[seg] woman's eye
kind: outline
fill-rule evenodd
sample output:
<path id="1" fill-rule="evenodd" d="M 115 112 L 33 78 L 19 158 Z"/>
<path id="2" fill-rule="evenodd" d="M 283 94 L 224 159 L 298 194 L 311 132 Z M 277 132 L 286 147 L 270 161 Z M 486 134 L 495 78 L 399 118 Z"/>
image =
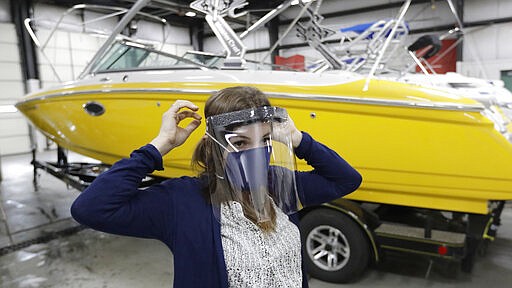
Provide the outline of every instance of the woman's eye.
<path id="1" fill-rule="evenodd" d="M 235 148 L 240 148 L 244 146 L 245 142 L 243 141 L 235 141 L 233 144 L 233 146 L 237 147 Z"/>

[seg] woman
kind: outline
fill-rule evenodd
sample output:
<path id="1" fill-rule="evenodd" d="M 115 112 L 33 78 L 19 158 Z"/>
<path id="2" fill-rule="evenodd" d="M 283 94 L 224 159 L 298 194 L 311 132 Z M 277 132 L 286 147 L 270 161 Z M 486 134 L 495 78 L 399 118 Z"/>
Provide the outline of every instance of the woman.
<path id="1" fill-rule="evenodd" d="M 302 262 L 297 210 L 301 206 L 317 205 L 343 196 L 357 189 L 361 182 L 360 174 L 333 151 L 312 139 L 309 134 L 299 131 L 283 109 L 271 106 L 266 96 L 254 87 L 231 87 L 216 92 L 206 101 L 205 112 L 207 130 L 194 152 L 193 165 L 201 169 L 198 177 L 185 177 L 170 179 L 143 190 L 137 188 L 146 174 L 162 169 L 162 157 L 183 143 L 200 124 L 201 117 L 197 112 L 199 107 L 188 101 L 178 99 L 164 115 L 159 134 L 151 143 L 133 152 L 130 158 L 121 160 L 100 176 L 76 199 L 71 208 L 72 215 L 79 222 L 94 229 L 114 234 L 157 239 L 165 243 L 174 255 L 174 287 L 308 287 Z M 293 151 L 299 159 L 305 159 L 315 170 L 307 172 L 295 172 Z M 184 118 L 193 120 L 185 127 L 177 126 Z"/>

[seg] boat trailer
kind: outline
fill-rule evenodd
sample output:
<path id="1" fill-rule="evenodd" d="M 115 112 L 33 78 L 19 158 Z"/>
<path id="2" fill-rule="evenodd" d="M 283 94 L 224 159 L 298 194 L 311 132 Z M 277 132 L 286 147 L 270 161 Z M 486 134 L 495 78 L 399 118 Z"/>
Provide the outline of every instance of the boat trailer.
<path id="1" fill-rule="evenodd" d="M 69 163 L 66 150 L 58 145 L 57 152 L 57 162 L 45 161 L 36 160 L 36 150 L 32 149 L 32 159 L 31 163 L 33 166 L 33 181 L 36 191 L 38 186 L 37 177 L 37 170 L 41 169 L 59 179 L 68 185 L 80 191 L 84 190 L 102 173 L 108 170 L 112 166 L 104 163 L 72 162 Z M 146 187 L 164 180 L 166 178 L 150 175 L 148 175 L 142 182 L 140 187 Z"/>

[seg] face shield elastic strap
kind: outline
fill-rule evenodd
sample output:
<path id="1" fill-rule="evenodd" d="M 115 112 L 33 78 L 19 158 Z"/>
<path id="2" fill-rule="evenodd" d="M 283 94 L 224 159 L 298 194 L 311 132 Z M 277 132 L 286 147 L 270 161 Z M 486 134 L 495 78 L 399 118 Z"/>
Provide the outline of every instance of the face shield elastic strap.
<path id="1" fill-rule="evenodd" d="M 210 134 L 206 131 L 205 130 L 205 134 L 211 139 L 225 150 L 228 152 L 230 152 L 228 148 L 227 150 L 227 147 L 221 143 Z M 238 148 L 237 150 L 234 146 L 233 149 L 235 149 L 235 152 L 238 152 Z"/>
<path id="2" fill-rule="evenodd" d="M 221 143 L 210 134 L 206 131 L 205 130 L 205 134 L 209 137 L 216 143 L 222 147 L 225 151 L 230 152 L 237 152 L 241 151 L 234 146 L 228 141 L 228 136 L 231 134 L 227 134 L 226 133 L 225 138 L 226 143 L 230 144 L 230 146 L 233 150 L 234 151 L 230 151 L 226 146 Z"/>
<path id="3" fill-rule="evenodd" d="M 226 146 L 225 146 L 216 139 L 210 134 L 206 131 L 205 130 L 205 134 L 211 139 L 215 142 L 221 147 L 228 152 L 229 152 L 229 151 Z M 226 180 L 224 179 L 226 178 L 221 176 L 216 173 L 215 172 L 215 176 L 219 179 Z"/>

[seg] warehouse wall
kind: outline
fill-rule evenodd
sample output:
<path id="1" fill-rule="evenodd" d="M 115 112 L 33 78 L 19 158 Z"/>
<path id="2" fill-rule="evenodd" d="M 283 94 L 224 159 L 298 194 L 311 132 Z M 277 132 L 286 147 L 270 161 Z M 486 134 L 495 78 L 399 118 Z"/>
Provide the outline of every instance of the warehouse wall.
<path id="1" fill-rule="evenodd" d="M 512 69 L 512 54 L 510 49 L 512 36 L 512 22 L 500 24 L 468 28 L 464 37 L 463 62 L 458 64 L 458 71 L 465 75 L 490 79 L 500 79 L 500 71 Z M 464 19 L 469 22 L 503 18 L 512 17 L 512 1 L 508 0 L 493 0 L 487 1 L 467 0 L 465 3 Z"/>
<path id="2" fill-rule="evenodd" d="M 2 88 L 2 93 L 0 93 L 0 119 L 1 123 L 0 128 L 0 155 L 5 155 L 26 152 L 30 151 L 30 142 L 28 136 L 28 126 L 21 113 L 15 111 L 13 104 L 23 96 L 24 90 L 18 44 L 14 25 L 10 23 L 0 23 L 0 53 L 0 85 Z"/>
<path id="3" fill-rule="evenodd" d="M 21 153 L 30 151 L 30 143 L 28 135 L 28 126 L 23 116 L 15 110 L 13 104 L 23 96 L 24 92 L 24 85 L 22 79 L 22 74 L 17 36 L 16 35 L 15 26 L 11 23 L 10 8 L 7 1 L 0 1 L 0 86 L 2 90 L 0 94 L 0 156 Z"/>

